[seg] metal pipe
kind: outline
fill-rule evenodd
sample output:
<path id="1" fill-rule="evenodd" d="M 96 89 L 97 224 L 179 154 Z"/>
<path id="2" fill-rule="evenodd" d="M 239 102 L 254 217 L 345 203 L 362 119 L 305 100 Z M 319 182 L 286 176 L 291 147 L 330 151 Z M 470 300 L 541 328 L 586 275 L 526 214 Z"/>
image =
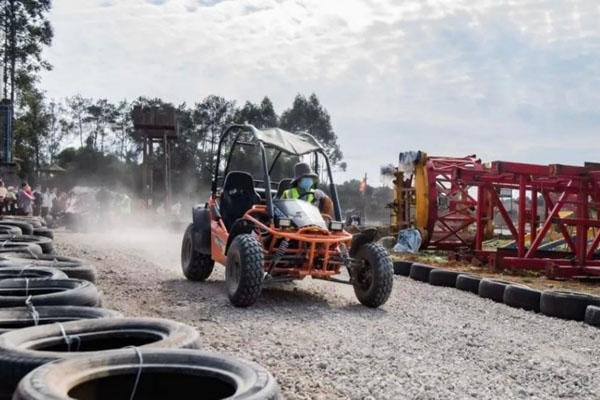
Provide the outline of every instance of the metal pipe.
<path id="1" fill-rule="evenodd" d="M 336 186 L 334 182 L 329 159 L 323 149 L 318 150 L 323 156 L 325 160 L 328 173 L 328 177 L 330 182 L 330 190 L 332 199 L 334 206 L 335 220 L 342 221 L 341 214 L 341 210 Z"/>

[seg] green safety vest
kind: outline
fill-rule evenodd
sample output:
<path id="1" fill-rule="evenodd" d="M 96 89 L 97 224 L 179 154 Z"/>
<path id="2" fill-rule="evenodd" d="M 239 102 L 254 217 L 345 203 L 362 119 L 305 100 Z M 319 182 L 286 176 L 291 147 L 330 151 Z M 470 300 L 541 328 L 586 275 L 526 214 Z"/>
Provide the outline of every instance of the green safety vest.
<path id="1" fill-rule="evenodd" d="M 314 190 L 312 190 L 302 195 L 297 187 L 293 187 L 289 189 L 288 189 L 283 192 L 282 198 L 285 199 L 301 199 L 311 203 L 312 205 L 315 201 Z"/>

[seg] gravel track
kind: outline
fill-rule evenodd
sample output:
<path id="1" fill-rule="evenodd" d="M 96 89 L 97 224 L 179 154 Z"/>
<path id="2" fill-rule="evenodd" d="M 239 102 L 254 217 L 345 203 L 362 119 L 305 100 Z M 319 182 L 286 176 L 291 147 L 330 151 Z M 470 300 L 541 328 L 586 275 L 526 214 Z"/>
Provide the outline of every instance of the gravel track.
<path id="1" fill-rule="evenodd" d="M 577 322 L 559 320 L 511 308 L 456 289 L 435 287 L 402 277 L 395 277 L 394 290 L 387 304 L 374 311 L 358 304 L 351 287 L 310 280 L 265 289 L 256 305 L 248 309 L 237 309 L 230 305 L 225 293 L 223 268 L 217 266 L 210 279 L 204 283 L 187 282 L 179 268 L 180 235 L 145 231 L 124 233 L 82 234 L 56 232 L 56 253 L 90 259 L 98 268 L 97 284 L 104 293 L 104 307 L 118 310 L 129 316 L 155 316 L 169 318 L 195 325 L 203 335 L 207 349 L 229 353 L 259 362 L 275 375 L 287 399 L 551 399 L 600 399 L 600 330 Z"/>

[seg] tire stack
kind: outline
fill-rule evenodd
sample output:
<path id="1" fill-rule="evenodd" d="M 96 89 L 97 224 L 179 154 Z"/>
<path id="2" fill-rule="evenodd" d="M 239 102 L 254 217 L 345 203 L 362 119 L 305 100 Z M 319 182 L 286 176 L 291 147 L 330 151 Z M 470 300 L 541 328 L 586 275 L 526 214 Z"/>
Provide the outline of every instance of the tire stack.
<path id="1" fill-rule="evenodd" d="M 406 267 L 406 262 L 402 262 L 395 266 L 398 275 L 408 276 L 415 280 L 428 283 L 434 286 L 453 287 L 463 291 L 470 292 L 498 303 L 502 303 L 512 307 L 543 314 L 547 316 L 576 321 L 583 321 L 592 326 L 600 327 L 600 297 L 582 293 L 563 291 L 540 291 L 521 284 L 495 279 L 483 278 L 476 275 L 438 268 L 425 264 L 413 263 L 410 268 Z"/>
<path id="2" fill-rule="evenodd" d="M 0 399 L 32 400 L 53 399 L 109 399 L 128 398 L 145 399 L 188 398 L 191 393 L 210 394 L 209 398 L 280 399 L 278 384 L 269 372 L 257 364 L 233 357 L 201 351 L 202 339 L 197 330 L 190 326 L 176 321 L 154 318 L 125 318 L 116 311 L 99 308 L 101 302 L 100 295 L 94 283 L 96 278 L 95 269 L 83 260 L 23 249 L 0 253 Z M 41 226 L 30 232 L 51 240 L 53 232 Z M 27 231 L 31 221 L 16 221 Z"/>

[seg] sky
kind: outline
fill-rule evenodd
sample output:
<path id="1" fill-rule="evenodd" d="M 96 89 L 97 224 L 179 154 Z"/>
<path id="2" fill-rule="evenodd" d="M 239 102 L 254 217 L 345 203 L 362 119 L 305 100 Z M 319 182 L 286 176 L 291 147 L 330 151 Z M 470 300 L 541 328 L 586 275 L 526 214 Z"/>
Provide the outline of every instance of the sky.
<path id="1" fill-rule="evenodd" d="M 258 102 L 267 94 L 279 113 L 290 106 L 296 94 L 316 93 L 330 115 L 349 169 L 337 179 L 359 178 L 367 172 L 371 185 L 381 183 L 379 169 L 381 165 L 397 162 L 399 151 L 422 150 L 432 155 L 462 156 L 477 153 L 484 161 L 503 160 L 539 163 L 581 164 L 585 161 L 600 161 L 600 2 L 593 0 L 479 0 L 123 0 L 55 0 L 50 19 L 56 33 L 51 47 L 44 52 L 54 69 L 42 75 L 42 86 L 53 99 L 77 94 L 113 100 L 132 99 L 142 95 L 192 104 L 213 93 L 238 102 Z"/>

